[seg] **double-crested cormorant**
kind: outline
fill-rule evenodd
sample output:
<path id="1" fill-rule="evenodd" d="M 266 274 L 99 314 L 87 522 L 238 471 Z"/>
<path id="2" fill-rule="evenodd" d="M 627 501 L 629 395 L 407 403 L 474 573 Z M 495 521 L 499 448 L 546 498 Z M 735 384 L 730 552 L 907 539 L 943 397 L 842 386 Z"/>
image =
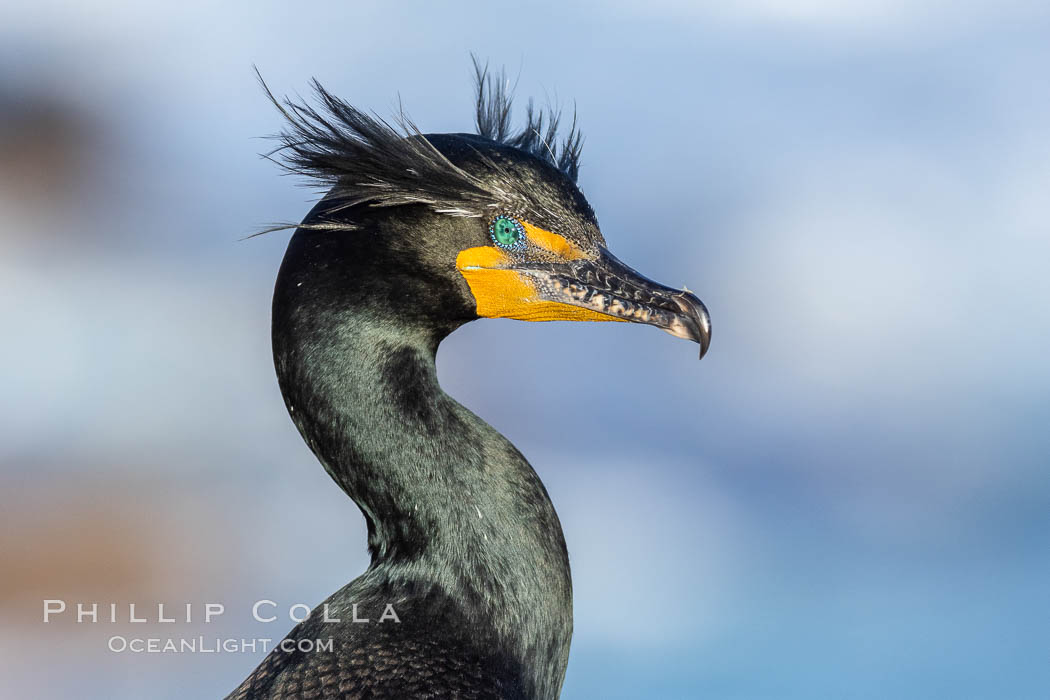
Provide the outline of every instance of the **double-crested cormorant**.
<path id="1" fill-rule="evenodd" d="M 558 116 L 530 111 L 524 132 L 510 132 L 510 98 L 500 82 L 478 67 L 477 134 L 420 134 L 406 120 L 403 132 L 350 106 L 314 83 L 321 107 L 274 99 L 287 120 L 278 152 L 286 169 L 322 180 L 331 189 L 294 232 L 279 272 L 273 302 L 272 335 L 276 369 L 288 411 L 307 443 L 336 483 L 357 503 L 366 518 L 371 566 L 298 625 L 229 698 L 557 698 L 566 672 L 572 628 L 572 596 L 569 563 L 560 523 L 543 484 L 524 457 L 498 432 L 443 392 L 437 381 L 434 356 L 441 340 L 464 323 L 484 316 L 527 320 L 626 321 L 650 324 L 699 343 L 701 358 L 711 338 L 708 312 L 693 294 L 654 283 L 608 253 L 594 213 L 575 184 L 581 142 L 574 125 L 567 139 L 555 144 Z M 295 648 L 298 640 L 332 640 L 332 651 Z"/>

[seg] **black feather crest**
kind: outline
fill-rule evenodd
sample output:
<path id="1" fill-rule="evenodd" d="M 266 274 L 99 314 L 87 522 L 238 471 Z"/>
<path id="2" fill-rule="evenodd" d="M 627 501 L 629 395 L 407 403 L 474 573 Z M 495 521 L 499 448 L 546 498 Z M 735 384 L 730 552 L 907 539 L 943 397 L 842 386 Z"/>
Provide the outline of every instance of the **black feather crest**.
<path id="1" fill-rule="evenodd" d="M 308 177 L 321 183 L 334 203 L 327 213 L 364 203 L 374 206 L 394 206 L 406 204 L 425 204 L 442 213 L 463 216 L 479 216 L 482 208 L 489 206 L 496 196 L 484 182 L 452 163 L 426 139 L 403 113 L 398 116 L 398 129 L 376 115 L 369 115 L 330 93 L 316 79 L 311 82 L 320 106 L 315 107 L 303 101 L 276 98 L 256 70 L 258 78 L 268 97 L 286 119 L 285 129 L 275 136 L 280 145 L 265 156 L 288 172 Z M 348 227 L 340 222 L 315 223 L 314 228 Z M 280 224 L 266 231 L 292 227 Z"/>
<path id="2" fill-rule="evenodd" d="M 267 96 L 286 120 L 284 129 L 274 137 L 279 145 L 265 156 L 289 173 L 303 175 L 321 184 L 331 205 L 324 213 L 330 215 L 361 203 L 380 207 L 423 203 L 436 212 L 457 216 L 479 217 L 494 208 L 512 206 L 528 197 L 514 188 L 514 179 L 500 165 L 484 158 L 494 177 L 482 180 L 449 161 L 401 111 L 394 126 L 378 116 L 367 114 L 328 92 L 316 79 L 311 82 L 318 103 L 316 107 L 303 100 L 276 99 L 256 68 L 257 77 Z M 570 132 L 559 148 L 556 142 L 560 115 L 552 111 L 535 111 L 530 100 L 525 128 L 518 134 L 510 133 L 511 101 L 502 72 L 497 80 L 474 59 L 477 84 L 477 124 L 479 136 L 525 151 L 557 167 L 575 181 L 578 170 L 582 140 L 574 119 Z M 277 224 L 253 235 L 291 228 L 352 229 L 354 225 L 334 219 L 321 219 L 308 224 Z"/>
<path id="3" fill-rule="evenodd" d="M 476 126 L 478 134 L 497 142 L 523 150 L 557 167 L 575 182 L 578 176 L 582 146 L 582 135 L 578 128 L 575 111 L 568 134 L 559 145 L 557 138 L 562 115 L 553 109 L 536 110 L 530 98 L 526 110 L 526 124 L 518 134 L 511 133 L 511 122 L 513 97 L 504 71 L 496 75 L 490 75 L 487 65 L 483 66 L 472 56 L 475 71 L 476 97 Z"/>

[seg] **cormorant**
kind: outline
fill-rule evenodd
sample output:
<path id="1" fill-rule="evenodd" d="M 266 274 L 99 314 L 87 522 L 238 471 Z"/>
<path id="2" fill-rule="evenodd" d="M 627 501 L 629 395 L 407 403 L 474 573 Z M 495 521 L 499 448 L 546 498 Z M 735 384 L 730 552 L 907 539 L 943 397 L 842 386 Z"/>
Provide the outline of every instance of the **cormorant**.
<path id="1" fill-rule="evenodd" d="M 422 134 L 403 117 L 400 130 L 351 106 L 313 82 L 321 106 L 270 97 L 287 119 L 277 152 L 285 169 L 319 179 L 329 190 L 293 234 L 277 278 L 272 310 L 272 339 L 276 370 L 286 406 L 297 428 L 331 477 L 358 505 L 366 518 L 371 563 L 365 573 L 334 594 L 291 633 L 228 698 L 380 698 L 549 699 L 559 695 L 567 665 L 572 627 L 572 596 L 568 555 L 559 521 L 543 484 L 522 454 L 499 433 L 444 392 L 436 380 L 435 353 L 441 340 L 461 325 L 482 316 L 528 320 L 626 321 L 650 324 L 699 343 L 702 358 L 711 338 L 708 310 L 692 293 L 663 286 L 642 276 L 609 253 L 592 209 L 576 186 L 581 140 L 574 122 L 567 138 L 557 144 L 558 115 L 530 109 L 523 132 L 510 131 L 511 98 L 504 84 L 475 63 L 477 71 L 477 134 Z M 297 649 L 298 640 L 332 640 L 332 651 Z"/>

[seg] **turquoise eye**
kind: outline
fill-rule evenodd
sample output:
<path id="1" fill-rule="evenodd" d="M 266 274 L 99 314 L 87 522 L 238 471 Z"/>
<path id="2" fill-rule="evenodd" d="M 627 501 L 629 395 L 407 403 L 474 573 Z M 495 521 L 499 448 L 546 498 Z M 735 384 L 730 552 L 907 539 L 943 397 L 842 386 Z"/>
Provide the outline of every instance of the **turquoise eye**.
<path id="1" fill-rule="evenodd" d="M 525 237 L 525 233 L 524 226 L 517 220 L 508 216 L 502 215 L 495 218 L 491 223 L 489 228 L 490 234 L 493 240 L 498 246 L 508 249 L 519 249 L 524 247 Z"/>

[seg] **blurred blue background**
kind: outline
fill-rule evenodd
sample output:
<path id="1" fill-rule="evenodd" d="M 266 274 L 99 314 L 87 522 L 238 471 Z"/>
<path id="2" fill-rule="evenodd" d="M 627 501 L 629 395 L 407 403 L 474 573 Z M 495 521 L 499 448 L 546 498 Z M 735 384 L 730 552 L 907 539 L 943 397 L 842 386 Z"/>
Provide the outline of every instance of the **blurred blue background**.
<path id="1" fill-rule="evenodd" d="M 693 288 L 711 309 L 715 332 L 709 357 L 653 329 L 609 324 L 473 323 L 442 344 L 438 365 L 445 389 L 513 439 L 542 475 L 563 520 L 574 567 L 576 629 L 565 698 L 1050 698 L 1050 367 L 1046 355 L 1050 332 L 1050 5 L 1033 1 L 836 3 L 825 0 L 538 4 L 367 2 L 320 4 L 68 3 L 43 0 L 0 9 L 0 482 L 4 576 L 0 578 L 0 665 L 4 697 L 171 698 L 223 696 L 255 666 L 260 654 L 114 654 L 105 649 L 109 635 L 281 637 L 292 624 L 251 625 L 252 601 L 315 604 L 365 569 L 364 520 L 314 460 L 286 416 L 271 366 L 268 324 L 272 285 L 288 233 L 238 240 L 272 221 L 299 220 L 313 195 L 258 156 L 281 123 L 250 72 L 255 62 L 276 93 L 305 92 L 311 75 L 359 106 L 389 117 L 400 101 L 424 132 L 472 129 L 471 50 L 518 77 L 519 107 L 529 95 L 578 109 L 586 140 L 580 180 L 614 253 L 655 280 Z M 227 612 L 218 624 L 42 624 L 43 598 L 112 602 L 226 602 Z"/>

